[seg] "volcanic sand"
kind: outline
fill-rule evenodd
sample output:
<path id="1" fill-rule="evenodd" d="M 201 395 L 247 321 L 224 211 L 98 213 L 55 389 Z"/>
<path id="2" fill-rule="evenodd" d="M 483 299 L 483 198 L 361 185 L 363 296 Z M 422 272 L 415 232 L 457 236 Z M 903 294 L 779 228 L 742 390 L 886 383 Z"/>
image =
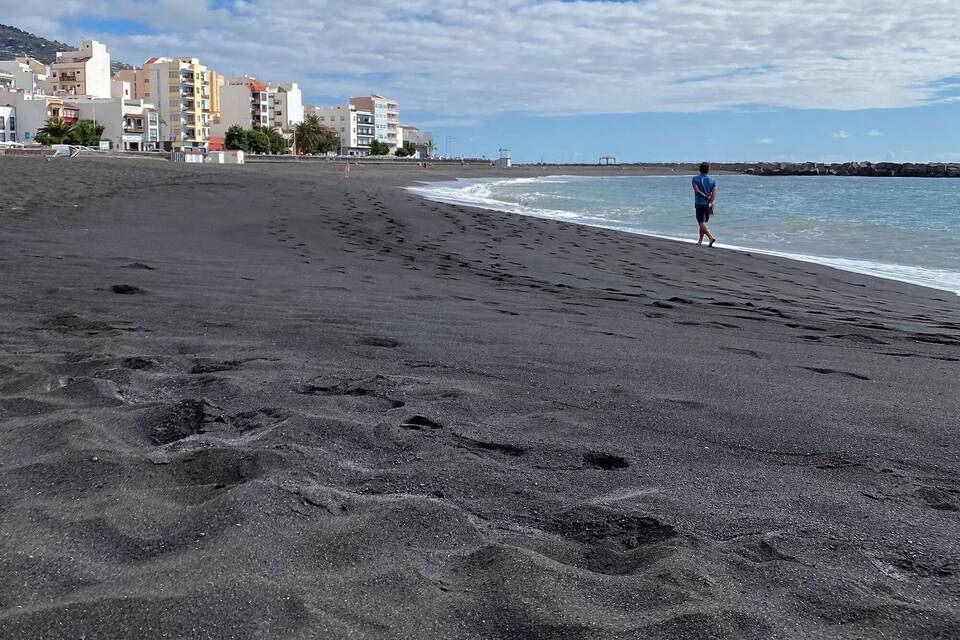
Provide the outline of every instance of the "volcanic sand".
<path id="1" fill-rule="evenodd" d="M 356 167 L 346 182 L 340 164 L 179 166 L 157 161 L 0 159 L 0 576 L 0 638 L 955 638 L 960 636 L 960 471 L 958 465 L 960 298 L 951 294 L 780 259 L 424 201 L 400 188 L 416 180 L 551 173 L 550 169 Z"/>

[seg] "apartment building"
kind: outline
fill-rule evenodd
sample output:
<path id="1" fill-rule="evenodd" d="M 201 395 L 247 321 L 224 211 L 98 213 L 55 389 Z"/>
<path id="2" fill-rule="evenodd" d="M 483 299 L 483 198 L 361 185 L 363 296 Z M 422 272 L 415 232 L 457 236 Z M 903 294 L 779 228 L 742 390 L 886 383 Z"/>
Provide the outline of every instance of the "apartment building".
<path id="1" fill-rule="evenodd" d="M 113 80 L 112 87 L 123 86 L 122 83 L 127 83 L 129 88 L 129 95 L 126 96 L 113 94 L 112 97 L 125 97 L 128 99 L 145 100 L 144 90 L 144 79 L 145 77 L 143 69 L 122 69 L 113 75 Z"/>
<path id="2" fill-rule="evenodd" d="M 132 99 L 133 88 L 131 82 L 114 79 L 111 82 L 111 98 Z"/>
<path id="3" fill-rule="evenodd" d="M 106 46 L 94 40 L 84 42 L 78 51 L 56 52 L 56 58 L 51 67 L 51 80 L 53 92 L 58 95 L 85 96 L 104 98 L 111 97 L 110 55 L 107 51 Z"/>
<path id="4" fill-rule="evenodd" d="M 375 136 L 378 141 L 386 143 L 394 150 L 400 145 L 398 128 L 399 124 L 399 109 L 396 101 L 379 95 L 362 97 L 354 97 L 350 99 L 350 104 L 354 106 L 359 110 L 372 113 L 374 117 Z"/>
<path id="5" fill-rule="evenodd" d="M 320 124 L 334 130 L 340 138 L 341 142 L 340 155 L 353 156 L 365 156 L 370 154 L 370 145 L 375 137 L 375 125 L 374 116 L 371 112 L 360 110 L 351 104 L 322 107 L 315 107 L 314 113 L 318 118 Z"/>
<path id="6" fill-rule="evenodd" d="M 211 102 L 215 88 L 211 86 L 211 73 L 196 58 L 184 57 L 174 58 L 156 57 L 146 60 L 143 67 L 144 79 L 144 101 L 154 105 L 159 119 L 159 134 L 161 149 L 207 149 L 212 121 Z"/>
<path id="7" fill-rule="evenodd" d="M 210 115 L 212 120 L 218 119 L 221 113 L 220 98 L 220 93 L 225 81 L 225 77 L 213 70 L 208 70 L 209 84 L 210 84 L 209 91 L 210 95 L 209 100 Z"/>
<path id="8" fill-rule="evenodd" d="M 12 106 L 6 106 L 0 105 L 0 143 L 9 142 L 19 142 L 16 127 L 16 108 Z"/>
<path id="9" fill-rule="evenodd" d="M 400 144 L 410 143 L 415 147 L 421 158 L 429 158 L 435 149 L 434 138 L 432 132 L 421 131 L 418 127 L 411 125 L 399 125 L 400 133 Z"/>
<path id="10" fill-rule="evenodd" d="M 106 99 L 94 98 L 76 98 L 75 103 L 81 118 L 94 121 L 103 126 L 104 130 L 101 139 L 109 141 L 113 149 L 132 151 L 158 151 L 160 147 L 159 118 L 153 105 L 140 100 L 126 99 L 115 97 Z"/>
<path id="11" fill-rule="evenodd" d="M 296 82 L 287 84 L 272 85 L 268 87 L 269 110 L 271 125 L 285 132 L 292 131 L 295 126 L 304 120 L 304 106 L 302 100 L 302 93 Z"/>
<path id="12" fill-rule="evenodd" d="M 218 137 L 225 136 L 227 130 L 233 126 L 239 126 L 245 129 L 271 127 L 273 123 L 269 106 L 270 102 L 268 89 L 266 85 L 254 78 L 248 77 L 227 78 L 219 91 L 220 115 L 214 121 L 210 128 L 211 134 Z"/>
<path id="13" fill-rule="evenodd" d="M 0 86 L 7 85 L 28 92 L 36 92 L 51 88 L 47 84 L 48 78 L 46 65 L 28 56 L 21 56 L 11 60 L 0 61 Z M 9 78 L 9 80 L 2 79 Z"/>
<path id="14" fill-rule="evenodd" d="M 65 102 L 63 98 L 19 90 L 6 90 L 0 89 L 0 105 L 13 108 L 15 112 L 16 121 L 17 142 L 31 143 L 34 139 L 37 131 L 51 118 L 61 118 L 70 123 L 76 122 L 79 118 L 79 111 L 73 103 Z"/>

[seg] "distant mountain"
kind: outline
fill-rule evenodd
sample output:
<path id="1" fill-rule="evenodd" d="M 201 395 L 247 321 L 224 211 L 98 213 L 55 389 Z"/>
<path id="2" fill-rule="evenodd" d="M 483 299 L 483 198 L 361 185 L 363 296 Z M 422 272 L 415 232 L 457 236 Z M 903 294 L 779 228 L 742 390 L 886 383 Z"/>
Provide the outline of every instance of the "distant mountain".
<path id="1" fill-rule="evenodd" d="M 77 47 L 57 41 L 47 39 L 27 32 L 12 26 L 0 24 L 0 60 L 9 60 L 25 54 L 48 64 L 54 61 L 56 52 L 73 50 Z M 132 66 L 122 62 L 111 60 L 111 70 L 114 74 L 117 70 L 132 68 Z"/>

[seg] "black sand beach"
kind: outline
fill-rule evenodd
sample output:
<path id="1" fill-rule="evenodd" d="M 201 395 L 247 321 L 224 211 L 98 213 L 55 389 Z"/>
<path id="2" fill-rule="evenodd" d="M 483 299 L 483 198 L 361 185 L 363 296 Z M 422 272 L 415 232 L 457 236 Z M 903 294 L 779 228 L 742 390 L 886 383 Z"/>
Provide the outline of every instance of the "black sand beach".
<path id="1" fill-rule="evenodd" d="M 0 638 L 732 638 L 960 638 L 960 383 L 960 298 L 951 294 L 785 260 L 423 201 L 399 188 L 413 180 L 492 175 L 492 169 L 357 167 L 345 182 L 339 165 L 176 166 L 160 161 L 0 159 Z"/>

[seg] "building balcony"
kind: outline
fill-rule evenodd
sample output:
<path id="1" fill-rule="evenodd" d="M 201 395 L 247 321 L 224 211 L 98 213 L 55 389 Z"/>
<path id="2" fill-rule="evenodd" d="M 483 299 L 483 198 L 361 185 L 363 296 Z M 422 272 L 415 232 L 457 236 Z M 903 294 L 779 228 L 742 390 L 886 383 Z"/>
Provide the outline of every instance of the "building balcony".
<path id="1" fill-rule="evenodd" d="M 141 134 L 145 131 L 143 127 L 132 126 L 132 127 L 125 126 L 123 129 L 124 133 L 131 134 Z"/>

